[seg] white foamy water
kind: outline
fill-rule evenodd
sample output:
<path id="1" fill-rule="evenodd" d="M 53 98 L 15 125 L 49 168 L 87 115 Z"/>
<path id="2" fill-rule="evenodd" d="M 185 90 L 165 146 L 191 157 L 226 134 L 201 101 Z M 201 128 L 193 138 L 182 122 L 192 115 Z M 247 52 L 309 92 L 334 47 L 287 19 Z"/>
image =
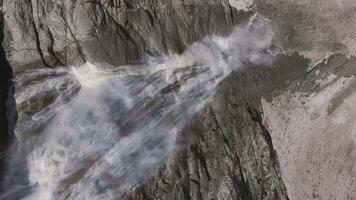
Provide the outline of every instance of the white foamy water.
<path id="1" fill-rule="evenodd" d="M 229 0 L 230 5 L 240 11 L 249 11 L 251 10 L 253 5 L 254 5 L 254 0 Z"/>
<path id="2" fill-rule="evenodd" d="M 239 69 L 246 63 L 253 64 L 269 63 L 272 59 L 264 52 L 270 45 L 272 38 L 272 33 L 269 25 L 258 23 L 247 27 L 237 27 L 231 35 L 225 38 L 214 36 L 206 38 L 194 44 L 180 55 L 170 55 L 160 58 L 150 59 L 145 65 L 139 66 L 111 67 L 100 67 L 87 63 L 78 68 L 73 68 L 72 72 L 81 84 L 81 90 L 70 102 L 53 111 L 55 116 L 45 127 L 34 148 L 27 156 L 27 161 L 29 185 L 32 189 L 31 193 L 24 198 L 29 200 L 46 199 L 66 199 L 85 200 L 114 199 L 120 197 L 128 188 L 141 184 L 152 175 L 151 171 L 160 166 L 165 160 L 177 147 L 177 139 L 180 132 L 196 113 L 210 102 L 219 83 L 233 71 Z"/>

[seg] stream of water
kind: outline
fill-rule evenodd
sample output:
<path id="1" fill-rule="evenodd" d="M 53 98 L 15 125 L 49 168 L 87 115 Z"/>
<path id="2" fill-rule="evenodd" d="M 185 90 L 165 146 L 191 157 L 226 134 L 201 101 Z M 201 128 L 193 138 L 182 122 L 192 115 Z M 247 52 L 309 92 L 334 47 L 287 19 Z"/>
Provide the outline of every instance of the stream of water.
<path id="1" fill-rule="evenodd" d="M 141 184 L 151 176 L 153 170 L 160 166 L 177 147 L 181 131 L 197 112 L 206 106 L 213 98 L 217 85 L 233 71 L 239 69 L 246 63 L 255 65 L 271 62 L 271 57 L 266 53 L 266 49 L 270 46 L 273 34 L 269 26 L 263 23 L 259 23 L 237 28 L 227 38 L 212 36 L 191 45 L 186 51 L 179 55 L 174 54 L 157 58 L 150 58 L 145 65 L 113 67 L 88 63 L 80 67 L 65 69 L 79 81 L 81 87 L 78 93 L 67 102 L 60 103 L 48 111 L 52 116 L 36 139 L 36 143 L 26 155 L 26 164 L 27 184 L 31 189 L 23 199 L 29 200 L 48 199 L 67 199 L 84 200 L 115 199 L 121 195 L 130 188 Z"/>

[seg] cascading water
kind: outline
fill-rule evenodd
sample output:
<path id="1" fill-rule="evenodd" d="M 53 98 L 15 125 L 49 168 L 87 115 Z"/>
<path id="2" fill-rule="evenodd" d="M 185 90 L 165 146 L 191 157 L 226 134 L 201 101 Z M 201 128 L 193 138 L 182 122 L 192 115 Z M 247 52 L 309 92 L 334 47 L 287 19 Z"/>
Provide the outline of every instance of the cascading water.
<path id="1" fill-rule="evenodd" d="M 242 27 L 237 27 L 230 36 L 225 38 L 214 36 L 206 38 L 194 44 L 180 55 L 171 55 L 149 60 L 146 65 L 138 66 L 110 67 L 97 67 L 89 62 L 78 68 L 66 69 L 70 75 L 74 75 L 81 85 L 80 91 L 68 102 L 63 99 L 49 110 L 50 114 L 44 127 L 34 141 L 29 153 L 26 153 L 28 181 L 27 185 L 31 189 L 24 199 L 32 200 L 43 199 L 114 199 L 123 194 L 129 188 L 143 183 L 150 175 L 152 170 L 160 165 L 177 147 L 177 142 L 180 132 L 197 111 L 206 106 L 212 98 L 218 84 L 233 71 L 238 69 L 247 63 L 256 65 L 270 62 L 271 58 L 265 51 L 271 45 L 272 35 L 270 27 L 262 22 Z"/>

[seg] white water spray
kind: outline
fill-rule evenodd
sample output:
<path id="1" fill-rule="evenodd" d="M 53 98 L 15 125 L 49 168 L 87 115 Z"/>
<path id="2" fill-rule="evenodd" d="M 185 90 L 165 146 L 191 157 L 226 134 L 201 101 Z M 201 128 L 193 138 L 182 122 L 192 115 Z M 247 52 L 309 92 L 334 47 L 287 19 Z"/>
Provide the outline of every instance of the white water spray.
<path id="1" fill-rule="evenodd" d="M 85 200 L 114 199 L 119 197 L 129 188 L 143 183 L 150 175 L 152 170 L 160 165 L 177 147 L 176 141 L 180 132 L 195 113 L 207 105 L 211 100 L 219 83 L 233 71 L 239 69 L 245 64 L 256 64 L 269 63 L 272 59 L 265 53 L 272 41 L 272 32 L 268 24 L 258 23 L 245 27 L 237 27 L 230 36 L 225 38 L 216 36 L 208 37 L 194 44 L 180 55 L 170 55 L 156 59 L 150 59 L 146 65 L 116 68 L 110 67 L 100 67 L 87 63 L 79 68 L 73 68 L 72 73 L 77 77 L 82 87 L 78 94 L 68 103 L 59 109 L 53 110 L 55 116 L 45 128 L 38 143 L 31 153 L 27 156 L 29 175 L 29 181 L 34 190 L 32 194 L 28 195 L 25 199 L 66 199 Z"/>

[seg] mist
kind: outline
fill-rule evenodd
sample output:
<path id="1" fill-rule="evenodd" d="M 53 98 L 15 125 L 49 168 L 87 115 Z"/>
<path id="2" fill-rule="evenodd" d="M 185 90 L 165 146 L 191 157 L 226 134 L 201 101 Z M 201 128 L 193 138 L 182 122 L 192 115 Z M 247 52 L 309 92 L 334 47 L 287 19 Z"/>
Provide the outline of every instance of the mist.
<path id="1" fill-rule="evenodd" d="M 69 102 L 63 102 L 58 106 L 50 110 L 52 118 L 46 125 L 36 140 L 36 144 L 26 156 L 28 177 L 28 184 L 32 189 L 29 195 L 23 199 L 29 200 L 46 199 L 74 199 L 78 200 L 91 199 L 115 199 L 124 194 L 128 189 L 142 184 L 153 175 L 153 171 L 162 165 L 169 155 L 180 147 L 177 142 L 182 130 L 193 117 L 213 99 L 218 84 L 232 72 L 240 69 L 248 65 L 270 64 L 273 58 L 267 53 L 272 41 L 273 33 L 269 25 L 262 22 L 256 22 L 237 27 L 228 37 L 209 36 L 193 44 L 180 55 L 174 54 L 148 59 L 144 65 L 114 67 L 101 63 L 95 64 L 87 63 L 79 67 L 73 67 L 67 71 L 79 81 L 81 89 Z"/>

